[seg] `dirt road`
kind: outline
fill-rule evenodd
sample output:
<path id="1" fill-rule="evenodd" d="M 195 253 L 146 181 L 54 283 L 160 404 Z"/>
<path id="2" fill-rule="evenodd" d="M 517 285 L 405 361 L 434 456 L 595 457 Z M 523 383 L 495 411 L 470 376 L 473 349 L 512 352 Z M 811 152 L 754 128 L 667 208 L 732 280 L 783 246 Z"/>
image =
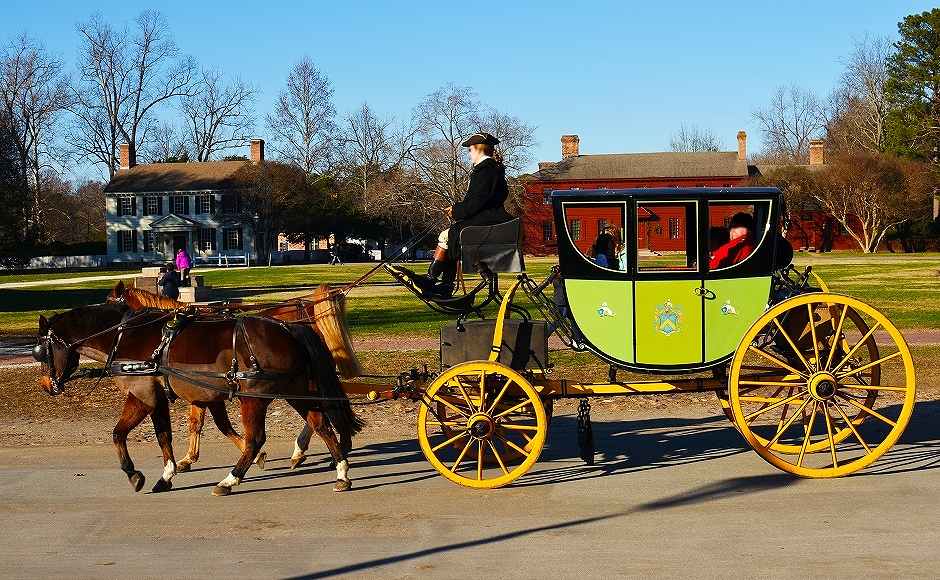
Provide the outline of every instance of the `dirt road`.
<path id="1" fill-rule="evenodd" d="M 228 444 L 209 441 L 195 472 L 178 475 L 174 491 L 160 495 L 133 493 L 119 469 L 111 446 L 101 444 L 0 448 L 0 517 L 5 533 L 0 548 L 0 576 L 9 577 L 361 577 L 588 578 L 622 576 L 693 577 L 887 577 L 910 576 L 935 577 L 940 561 L 940 428 L 940 402 L 921 402 L 903 442 L 865 474 L 836 480 L 799 480 L 779 473 L 743 447 L 741 439 L 723 418 L 686 411 L 676 420 L 648 410 L 594 417 L 600 461 L 590 468 L 576 458 L 573 416 L 556 416 L 550 442 L 535 470 L 510 488 L 480 493 L 450 485 L 431 470 L 411 437 L 367 434 L 355 453 L 352 466 L 353 491 L 341 495 L 330 492 L 334 471 L 322 462 L 291 472 L 286 469 L 289 439 L 275 439 L 267 445 L 272 458 L 265 472 L 253 472 L 231 497 L 211 498 L 209 489 L 226 474 L 234 452 Z M 148 475 L 148 490 L 161 471 L 159 452 L 151 441 L 131 447 L 139 468 Z M 42 425 L 34 425 L 38 442 L 42 443 Z"/>

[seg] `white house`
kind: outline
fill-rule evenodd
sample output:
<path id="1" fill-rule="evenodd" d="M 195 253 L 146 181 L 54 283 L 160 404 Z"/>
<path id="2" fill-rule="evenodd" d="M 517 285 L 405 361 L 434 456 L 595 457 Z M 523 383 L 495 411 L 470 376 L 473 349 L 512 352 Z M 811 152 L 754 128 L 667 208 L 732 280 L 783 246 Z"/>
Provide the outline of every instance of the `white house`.
<path id="1" fill-rule="evenodd" d="M 200 258 L 213 262 L 221 256 L 256 259 L 252 221 L 243 210 L 241 200 L 243 193 L 251 187 L 241 176 L 241 170 L 249 163 L 261 163 L 264 158 L 264 140 L 251 141 L 250 161 L 218 161 L 179 163 L 136 164 L 126 144 L 121 145 L 121 166 L 104 190 L 106 199 L 107 252 L 110 261 L 154 262 L 171 260 L 180 247 L 185 247 L 198 262 Z"/>

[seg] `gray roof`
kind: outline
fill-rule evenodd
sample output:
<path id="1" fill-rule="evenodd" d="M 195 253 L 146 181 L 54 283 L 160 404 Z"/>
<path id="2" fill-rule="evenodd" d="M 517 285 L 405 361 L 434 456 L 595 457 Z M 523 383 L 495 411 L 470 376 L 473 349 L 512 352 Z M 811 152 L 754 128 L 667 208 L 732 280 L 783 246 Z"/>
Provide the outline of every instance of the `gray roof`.
<path id="1" fill-rule="evenodd" d="M 581 155 L 564 159 L 533 174 L 535 178 L 544 181 L 575 180 L 627 179 L 685 177 L 748 177 L 748 166 L 746 162 L 738 159 L 737 152 L 661 152 L 659 153 L 640 153 Z"/>
<path id="2" fill-rule="evenodd" d="M 129 169 L 119 170 L 103 190 L 107 193 L 179 191 L 224 190 L 240 189 L 248 186 L 238 174 L 250 162 L 237 161 L 219 161 L 176 163 L 158 163 L 137 165 Z"/>
<path id="3" fill-rule="evenodd" d="M 758 170 L 760 174 L 765 176 L 780 169 L 791 167 L 796 167 L 804 169 L 810 172 L 817 172 L 822 170 L 827 166 L 823 164 L 817 164 L 813 165 L 807 164 L 765 164 L 761 163 L 754 166 Z"/>

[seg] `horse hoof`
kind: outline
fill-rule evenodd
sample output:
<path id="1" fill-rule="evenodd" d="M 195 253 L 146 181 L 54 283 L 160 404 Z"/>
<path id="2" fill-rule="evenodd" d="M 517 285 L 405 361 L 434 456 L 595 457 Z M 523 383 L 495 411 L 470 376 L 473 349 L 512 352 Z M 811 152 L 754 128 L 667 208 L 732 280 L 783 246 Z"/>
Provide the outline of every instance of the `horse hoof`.
<path id="1" fill-rule="evenodd" d="M 192 463 L 184 460 L 177 464 L 176 468 L 176 472 L 179 473 L 190 472 Z"/>
<path id="2" fill-rule="evenodd" d="M 146 479 L 143 473 L 139 471 L 134 471 L 128 478 L 130 483 L 134 489 L 135 492 L 139 492 L 145 484 Z"/>
<path id="3" fill-rule="evenodd" d="M 333 492 L 344 492 L 350 490 L 352 486 L 351 480 L 337 480 L 333 488 Z"/>
<path id="4" fill-rule="evenodd" d="M 302 455 L 298 457 L 292 457 L 290 461 L 290 469 L 293 470 L 300 466 L 306 461 L 307 457 L 306 455 Z"/>
<path id="5" fill-rule="evenodd" d="M 152 490 L 153 493 L 159 493 L 168 491 L 172 489 L 172 482 L 161 478 L 153 487 Z"/>
<path id="6" fill-rule="evenodd" d="M 259 470 L 264 471 L 265 467 L 266 457 L 267 455 L 265 451 L 261 451 L 257 456 L 254 462 L 259 469 Z"/>
<path id="7" fill-rule="evenodd" d="M 232 494 L 231 487 L 224 486 L 218 485 L 213 488 L 212 493 L 213 496 L 226 496 Z"/>

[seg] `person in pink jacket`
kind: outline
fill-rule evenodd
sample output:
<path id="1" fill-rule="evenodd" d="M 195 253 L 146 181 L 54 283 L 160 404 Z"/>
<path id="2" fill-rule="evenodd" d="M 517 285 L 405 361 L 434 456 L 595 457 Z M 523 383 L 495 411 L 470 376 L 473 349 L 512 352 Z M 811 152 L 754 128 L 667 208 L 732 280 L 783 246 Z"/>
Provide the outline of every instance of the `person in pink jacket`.
<path id="1" fill-rule="evenodd" d="M 189 284 L 189 274 L 191 267 L 191 259 L 185 248 L 180 248 L 176 255 L 175 262 L 183 285 L 188 286 Z"/>

